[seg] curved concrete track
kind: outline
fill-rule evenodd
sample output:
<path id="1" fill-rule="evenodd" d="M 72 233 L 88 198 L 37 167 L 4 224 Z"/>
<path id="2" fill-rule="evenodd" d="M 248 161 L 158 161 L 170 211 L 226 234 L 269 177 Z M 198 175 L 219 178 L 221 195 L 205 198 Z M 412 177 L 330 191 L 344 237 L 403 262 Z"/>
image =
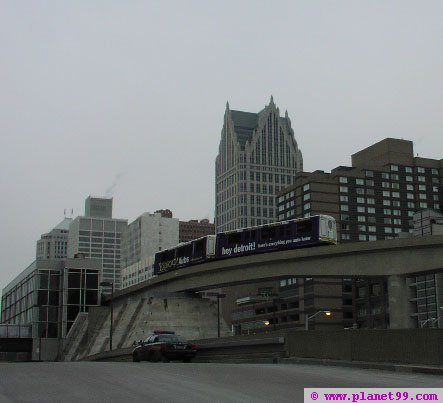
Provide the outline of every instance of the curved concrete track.
<path id="1" fill-rule="evenodd" d="M 344 368 L 301 365 L 249 364 L 148 363 L 77 362 L 73 363 L 0 363 L 0 402 L 64 402 L 102 402 L 106 403 L 121 402 L 194 402 L 224 402 L 303 402 L 303 387 L 343 388 L 359 387 L 386 388 L 443 388 L 443 378 L 439 376 Z"/>

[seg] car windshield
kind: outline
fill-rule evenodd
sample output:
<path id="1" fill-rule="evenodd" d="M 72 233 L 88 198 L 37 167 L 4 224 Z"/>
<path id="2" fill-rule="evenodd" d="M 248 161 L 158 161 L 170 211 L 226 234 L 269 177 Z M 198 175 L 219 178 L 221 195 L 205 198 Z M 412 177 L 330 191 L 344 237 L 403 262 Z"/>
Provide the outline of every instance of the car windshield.
<path id="1" fill-rule="evenodd" d="M 158 340 L 159 342 L 176 343 L 186 343 L 186 341 L 182 336 L 170 334 L 164 334 L 158 336 Z"/>

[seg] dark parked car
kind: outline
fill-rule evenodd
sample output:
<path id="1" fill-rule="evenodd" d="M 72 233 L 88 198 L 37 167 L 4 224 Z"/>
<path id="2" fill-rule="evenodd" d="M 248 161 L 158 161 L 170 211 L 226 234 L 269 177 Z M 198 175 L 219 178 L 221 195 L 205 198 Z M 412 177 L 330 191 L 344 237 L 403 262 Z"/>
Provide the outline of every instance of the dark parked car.
<path id="1" fill-rule="evenodd" d="M 156 362 L 160 361 L 164 362 L 168 362 L 171 360 L 179 360 L 185 362 L 190 362 L 195 356 L 197 352 L 197 346 L 188 342 L 181 336 L 177 335 L 173 332 L 156 332 L 144 341 L 139 342 L 137 346 L 134 349 L 132 354 L 134 363 L 143 360 Z"/>

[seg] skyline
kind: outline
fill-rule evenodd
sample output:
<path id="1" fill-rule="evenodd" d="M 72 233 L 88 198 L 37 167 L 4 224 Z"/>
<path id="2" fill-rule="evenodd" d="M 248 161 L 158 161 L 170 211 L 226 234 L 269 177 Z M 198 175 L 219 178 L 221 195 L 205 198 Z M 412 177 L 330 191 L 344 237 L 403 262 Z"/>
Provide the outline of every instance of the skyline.
<path id="1" fill-rule="evenodd" d="M 180 220 L 214 218 L 214 172 L 226 101 L 231 109 L 257 113 L 267 104 L 272 94 L 282 116 L 287 109 L 303 158 L 305 171 L 322 170 L 329 171 L 339 165 L 350 165 L 350 155 L 387 137 L 402 138 L 414 141 L 414 153 L 427 158 L 442 159 L 442 66 L 443 29 L 439 20 L 443 4 L 432 0 L 423 5 L 412 1 L 316 3 L 292 2 L 227 2 L 209 5 L 203 2 L 157 4 L 152 2 L 122 4 L 118 2 L 78 4 L 46 2 L 31 5 L 2 0 L 0 84 L 2 88 L 0 115 L 0 185 L 3 191 L 0 217 L 2 221 L 0 290 L 34 260 L 36 240 L 62 220 L 64 210 L 82 216 L 84 199 L 89 195 L 105 196 L 107 192 L 114 197 L 114 217 L 132 221 L 143 212 L 169 208 Z"/>

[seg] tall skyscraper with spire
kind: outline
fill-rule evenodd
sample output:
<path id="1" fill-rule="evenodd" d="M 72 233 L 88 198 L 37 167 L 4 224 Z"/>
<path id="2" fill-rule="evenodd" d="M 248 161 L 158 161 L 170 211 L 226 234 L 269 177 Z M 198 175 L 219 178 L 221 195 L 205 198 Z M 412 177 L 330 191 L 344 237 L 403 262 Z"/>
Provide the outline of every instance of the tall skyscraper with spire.
<path id="1" fill-rule="evenodd" d="M 269 223 L 276 220 L 275 201 L 275 194 L 281 189 L 294 183 L 295 174 L 303 169 L 303 161 L 301 151 L 298 147 L 287 111 L 284 117 L 280 117 L 280 113 L 271 95 L 270 103 L 262 111 L 255 113 L 231 110 L 227 102 L 218 154 L 216 158 L 216 190 L 215 223 L 217 232 L 225 231 L 244 227 Z"/>

